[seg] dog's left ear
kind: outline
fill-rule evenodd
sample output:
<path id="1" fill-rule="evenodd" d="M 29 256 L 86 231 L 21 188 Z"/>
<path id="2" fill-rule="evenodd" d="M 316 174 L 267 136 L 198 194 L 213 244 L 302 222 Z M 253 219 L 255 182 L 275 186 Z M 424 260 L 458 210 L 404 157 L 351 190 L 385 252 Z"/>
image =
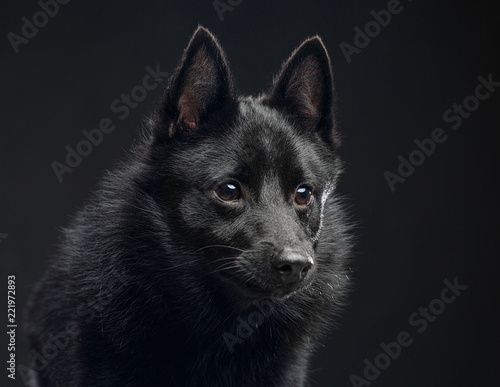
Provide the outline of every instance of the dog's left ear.
<path id="1" fill-rule="evenodd" d="M 184 135 L 192 133 L 215 111 L 233 98 L 233 91 L 232 80 L 227 60 L 223 51 L 216 38 L 206 29 L 198 26 L 190 41 L 179 66 L 171 78 L 165 94 L 163 105 L 164 113 L 164 123 L 167 127 L 170 137 L 179 132 Z"/>
<path id="2" fill-rule="evenodd" d="M 339 141 L 334 130 L 335 127 L 333 77 L 330 60 L 327 51 L 320 38 L 316 36 L 305 41 L 294 51 L 288 60 L 284 63 L 280 72 L 274 81 L 272 89 L 267 102 L 272 106 L 282 110 L 298 122 L 302 129 L 316 131 L 328 143 L 334 146 L 339 146 Z"/>

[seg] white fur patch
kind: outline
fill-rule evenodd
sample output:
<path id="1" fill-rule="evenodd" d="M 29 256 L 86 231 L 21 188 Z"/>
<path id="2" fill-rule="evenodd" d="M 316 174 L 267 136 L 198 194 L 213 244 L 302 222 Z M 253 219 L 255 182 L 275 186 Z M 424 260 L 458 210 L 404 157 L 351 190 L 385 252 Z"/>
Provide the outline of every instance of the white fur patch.
<path id="1" fill-rule="evenodd" d="M 335 188 L 334 184 L 330 182 L 326 186 L 324 191 L 321 197 L 320 214 L 320 224 L 315 236 L 311 240 L 315 243 L 319 240 L 321 232 L 323 225 L 324 211 L 324 207 L 327 199 L 331 194 Z"/>

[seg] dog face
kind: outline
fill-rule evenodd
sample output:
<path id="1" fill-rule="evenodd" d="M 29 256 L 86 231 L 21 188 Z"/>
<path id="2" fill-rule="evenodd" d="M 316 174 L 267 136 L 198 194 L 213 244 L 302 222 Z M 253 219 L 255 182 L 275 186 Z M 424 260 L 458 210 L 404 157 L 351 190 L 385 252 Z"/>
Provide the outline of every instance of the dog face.
<path id="1" fill-rule="evenodd" d="M 333 83 L 328 55 L 319 38 L 313 38 L 304 42 L 284 64 L 269 93 L 258 98 L 237 98 L 234 94 L 230 71 L 223 52 L 214 37 L 201 27 L 193 37 L 176 72 L 173 76 L 164 97 L 160 123 L 156 129 L 152 155 L 161 169 L 161 199 L 168 216 L 168 222 L 174 233 L 194 251 L 202 255 L 207 275 L 222 279 L 227 286 L 249 297 L 284 297 L 307 287 L 314 281 L 318 267 L 315 247 L 321 236 L 324 209 L 327 197 L 331 194 L 341 167 L 336 151 L 338 144 L 333 128 Z"/>

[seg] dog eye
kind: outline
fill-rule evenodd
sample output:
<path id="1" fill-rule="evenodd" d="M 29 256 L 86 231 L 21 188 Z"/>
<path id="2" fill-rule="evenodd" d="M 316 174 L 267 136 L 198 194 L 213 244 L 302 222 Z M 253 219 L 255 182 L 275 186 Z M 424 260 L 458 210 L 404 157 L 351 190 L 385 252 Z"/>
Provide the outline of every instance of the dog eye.
<path id="1" fill-rule="evenodd" d="M 298 205 L 303 206 L 309 205 L 311 203 L 312 195 L 312 189 L 307 186 L 301 186 L 296 190 L 295 195 L 295 201 Z"/>
<path id="2" fill-rule="evenodd" d="M 224 183 L 220 185 L 214 190 L 214 191 L 217 197 L 223 201 L 235 201 L 241 198 L 241 192 L 238 186 L 234 183 Z"/>

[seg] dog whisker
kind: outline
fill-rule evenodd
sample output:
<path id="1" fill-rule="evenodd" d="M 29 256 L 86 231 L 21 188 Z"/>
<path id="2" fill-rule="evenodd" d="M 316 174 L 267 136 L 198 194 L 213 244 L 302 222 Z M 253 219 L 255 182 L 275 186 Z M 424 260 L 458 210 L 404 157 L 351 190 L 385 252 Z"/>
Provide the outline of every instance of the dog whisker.
<path id="1" fill-rule="evenodd" d="M 241 252 L 245 252 L 245 250 L 235 247 L 227 245 L 208 245 L 196 250 L 195 249 L 195 253 L 209 248 L 222 248 L 233 249 Z"/>

